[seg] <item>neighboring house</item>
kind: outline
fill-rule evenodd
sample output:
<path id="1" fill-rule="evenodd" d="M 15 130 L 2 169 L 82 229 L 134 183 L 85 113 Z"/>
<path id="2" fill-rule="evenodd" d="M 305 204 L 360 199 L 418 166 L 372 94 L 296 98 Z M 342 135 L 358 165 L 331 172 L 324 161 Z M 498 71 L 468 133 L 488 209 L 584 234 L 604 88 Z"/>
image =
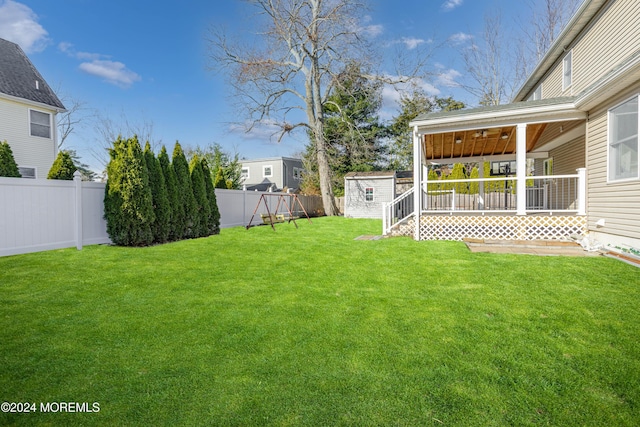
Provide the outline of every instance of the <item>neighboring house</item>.
<path id="1" fill-rule="evenodd" d="M 57 155 L 56 114 L 65 111 L 64 106 L 18 45 L 0 38 L 0 141 L 6 140 L 10 146 L 23 178 L 45 178 Z"/>
<path id="2" fill-rule="evenodd" d="M 355 218 L 382 218 L 383 214 L 383 206 L 389 203 L 397 197 L 412 187 L 413 176 L 411 172 L 380 171 L 376 172 L 350 172 L 345 175 L 344 200 L 344 216 Z"/>
<path id="3" fill-rule="evenodd" d="M 268 191 L 278 191 L 286 188 L 293 192 L 299 189 L 302 179 L 302 175 L 304 171 L 301 159 L 284 157 L 268 158 L 242 161 L 242 174 L 243 184 L 247 190 Z"/>
<path id="4" fill-rule="evenodd" d="M 512 104 L 423 115 L 411 122 L 414 133 L 414 166 L 414 181 L 422 191 L 412 191 L 415 209 L 410 218 L 390 220 L 383 226 L 386 233 L 410 233 L 416 239 L 452 239 L 475 238 L 516 239 L 561 239 L 573 234 L 587 234 L 604 245 L 627 245 L 640 249 L 640 153 L 638 140 L 640 83 L 640 2 L 628 0 L 585 0 L 518 93 Z M 436 163 L 515 161 L 515 170 L 508 179 L 497 174 L 446 186 L 427 180 L 426 166 Z M 534 159 L 536 176 L 526 176 L 527 159 Z"/>

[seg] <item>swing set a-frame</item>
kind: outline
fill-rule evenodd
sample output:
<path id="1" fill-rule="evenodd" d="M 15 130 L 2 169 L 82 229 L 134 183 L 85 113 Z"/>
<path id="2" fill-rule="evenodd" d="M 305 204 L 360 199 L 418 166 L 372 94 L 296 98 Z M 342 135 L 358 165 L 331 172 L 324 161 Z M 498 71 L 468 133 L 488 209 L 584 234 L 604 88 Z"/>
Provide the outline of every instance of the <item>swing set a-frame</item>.
<path id="1" fill-rule="evenodd" d="M 263 224 L 271 226 L 274 231 L 275 231 L 274 223 L 281 223 L 286 221 L 291 222 L 298 228 L 296 221 L 299 217 L 292 214 L 292 207 L 295 211 L 296 203 L 310 224 L 312 222 L 308 214 L 297 195 L 298 194 L 262 194 L 259 199 L 250 221 L 246 226 L 246 229 L 259 224 L 252 225 L 255 216 L 262 203 L 266 210 L 266 214 L 262 213 L 260 214 Z M 272 213 L 269 208 L 268 197 L 277 197 L 277 204 L 275 209 Z M 281 206 L 286 209 L 287 216 L 283 213 L 279 213 Z M 288 197 L 289 202 L 286 201 Z"/>

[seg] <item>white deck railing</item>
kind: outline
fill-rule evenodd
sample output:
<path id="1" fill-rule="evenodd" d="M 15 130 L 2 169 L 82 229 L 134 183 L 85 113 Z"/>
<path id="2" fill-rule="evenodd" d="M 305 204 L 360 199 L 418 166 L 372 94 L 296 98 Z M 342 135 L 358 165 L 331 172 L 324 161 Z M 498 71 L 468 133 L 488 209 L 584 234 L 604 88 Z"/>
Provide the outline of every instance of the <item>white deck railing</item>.
<path id="1" fill-rule="evenodd" d="M 498 212 L 508 213 L 516 211 L 518 197 L 515 177 L 487 178 L 474 179 L 429 181 L 424 184 L 427 191 L 423 191 L 422 204 L 423 212 L 441 213 L 462 211 L 471 213 Z M 567 212 L 578 213 L 580 205 L 579 199 L 581 182 L 579 173 L 575 175 L 533 176 L 526 177 L 526 212 Z"/>
<path id="2" fill-rule="evenodd" d="M 421 202 L 421 214 L 468 214 L 502 213 L 513 214 L 517 212 L 517 177 L 489 178 L 428 181 L 423 183 Z M 576 175 L 526 176 L 526 213 L 573 214 L 584 215 L 586 208 L 586 169 L 579 169 Z M 383 234 L 389 234 L 393 227 L 415 214 L 413 188 L 383 207 Z"/>
<path id="3" fill-rule="evenodd" d="M 395 225 L 403 221 L 414 214 L 414 200 L 413 196 L 414 192 L 414 188 L 412 188 L 399 196 L 391 202 L 388 203 L 383 206 L 383 235 L 387 235 L 393 227 Z"/>

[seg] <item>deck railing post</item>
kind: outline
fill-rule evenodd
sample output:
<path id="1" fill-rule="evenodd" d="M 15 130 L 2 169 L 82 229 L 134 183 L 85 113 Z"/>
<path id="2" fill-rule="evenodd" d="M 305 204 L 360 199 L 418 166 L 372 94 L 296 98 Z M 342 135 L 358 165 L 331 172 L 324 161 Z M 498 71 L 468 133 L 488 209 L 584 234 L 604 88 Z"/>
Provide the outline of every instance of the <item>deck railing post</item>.
<path id="1" fill-rule="evenodd" d="M 586 188 L 587 184 L 586 179 L 586 168 L 577 168 L 578 178 L 578 184 L 577 182 L 578 188 L 577 207 L 578 211 L 577 214 L 582 216 L 586 215 Z"/>

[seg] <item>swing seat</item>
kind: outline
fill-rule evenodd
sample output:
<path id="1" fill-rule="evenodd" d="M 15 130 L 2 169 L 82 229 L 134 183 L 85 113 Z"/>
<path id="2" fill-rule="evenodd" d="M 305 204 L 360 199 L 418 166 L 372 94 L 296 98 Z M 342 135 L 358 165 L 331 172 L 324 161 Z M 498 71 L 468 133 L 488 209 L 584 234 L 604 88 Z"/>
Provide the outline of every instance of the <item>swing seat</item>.
<path id="1" fill-rule="evenodd" d="M 261 213 L 260 215 L 264 224 L 269 225 L 277 223 L 281 223 L 285 222 L 285 218 L 283 214 L 269 214 Z"/>

